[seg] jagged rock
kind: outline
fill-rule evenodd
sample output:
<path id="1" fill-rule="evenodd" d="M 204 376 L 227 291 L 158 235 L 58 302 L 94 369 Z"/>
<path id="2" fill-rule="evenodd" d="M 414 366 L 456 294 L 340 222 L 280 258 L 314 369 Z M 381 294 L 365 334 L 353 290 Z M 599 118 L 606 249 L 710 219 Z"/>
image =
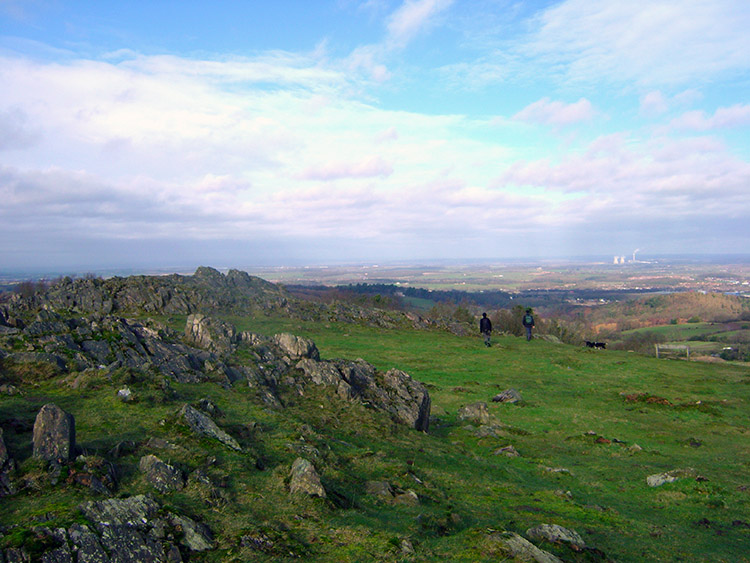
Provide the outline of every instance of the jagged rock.
<path id="1" fill-rule="evenodd" d="M 93 312 L 106 315 L 114 313 L 137 313 L 188 314 L 211 311 L 234 312 L 249 312 L 256 308 L 283 307 L 287 301 L 287 294 L 280 287 L 242 272 L 231 270 L 225 276 L 213 268 L 201 267 L 191 276 L 174 275 L 164 276 L 131 276 L 126 278 L 114 277 L 106 280 L 96 279 L 77 279 L 65 278 L 43 294 L 35 297 L 32 305 L 42 304 L 57 309 L 64 309 L 85 313 Z"/>
<path id="2" fill-rule="evenodd" d="M 204 435 L 217 440 L 230 448 L 239 451 L 243 450 L 236 440 L 223 430 L 207 415 L 201 412 L 186 403 L 182 408 L 179 413 L 194 432 Z"/>
<path id="3" fill-rule="evenodd" d="M 322 361 L 318 361 L 308 358 L 300 360 L 295 367 L 303 371 L 305 377 L 317 385 L 323 385 L 334 388 L 339 396 L 345 399 L 353 398 L 353 392 L 351 386 L 344 378 L 343 375 L 334 362 Z"/>
<path id="4" fill-rule="evenodd" d="M 561 559 L 537 547 L 521 536 L 512 532 L 493 533 L 489 538 L 501 542 L 515 559 L 522 562 L 550 563 L 563 563 Z"/>
<path id="5" fill-rule="evenodd" d="M 510 388 L 498 394 L 492 398 L 492 402 L 502 402 L 514 404 L 514 403 L 518 403 L 523 401 L 521 394 L 514 388 Z"/>
<path id="6" fill-rule="evenodd" d="M 554 543 L 565 543 L 580 548 L 585 547 L 585 543 L 581 536 L 576 532 L 555 524 L 541 524 L 527 530 L 526 535 L 535 540 L 545 540 Z"/>
<path id="7" fill-rule="evenodd" d="M 293 360 L 298 360 L 304 358 L 309 358 L 315 360 L 319 360 L 320 356 L 319 352 L 314 342 L 308 339 L 287 333 L 278 334 L 273 337 L 273 343 L 281 349 L 283 353 L 287 355 Z"/>
<path id="8" fill-rule="evenodd" d="M 20 548 L 8 548 L 5 553 L 5 559 L 6 563 L 29 563 L 31 559 L 27 552 Z"/>
<path id="9" fill-rule="evenodd" d="M 33 430 L 33 455 L 49 461 L 61 460 L 67 462 L 74 459 L 76 450 L 75 433 L 75 421 L 73 416 L 55 405 L 50 403 L 43 406 L 37 415 Z"/>
<path id="10" fill-rule="evenodd" d="M 55 530 L 50 530 L 46 528 L 36 528 L 35 532 L 38 536 L 50 538 L 52 542 L 56 543 L 58 546 L 42 554 L 41 559 L 41 563 L 73 563 L 73 555 L 67 541 L 68 536 L 66 531 L 63 527 Z"/>
<path id="11" fill-rule="evenodd" d="M 103 340 L 87 340 L 82 342 L 80 346 L 83 351 L 94 358 L 99 364 L 109 364 L 113 359 L 113 353 L 109 344 Z"/>
<path id="12" fill-rule="evenodd" d="M 140 529 L 145 528 L 147 523 L 157 514 L 160 508 L 159 504 L 149 495 L 138 495 L 122 499 L 109 499 L 98 501 L 88 501 L 79 506 L 80 509 L 88 519 L 96 525 L 98 530 L 102 531 L 116 526 Z"/>
<path id="13" fill-rule="evenodd" d="M 295 367 L 302 372 L 304 379 L 318 385 L 323 385 L 333 388 L 340 397 L 347 399 L 359 399 L 373 408 L 388 412 L 396 421 L 422 431 L 428 431 L 431 400 L 426 387 L 401 370 L 392 369 L 382 375 L 372 365 L 362 360 L 352 361 L 337 360 L 331 361 L 317 361 L 308 357 L 299 361 Z"/>
<path id="14" fill-rule="evenodd" d="M 478 424 L 487 424 L 491 422 L 493 417 L 489 412 L 487 408 L 487 404 L 484 402 L 477 402 L 465 406 L 459 409 L 458 414 L 458 419 Z"/>
<path id="15" fill-rule="evenodd" d="M 149 454 L 142 457 L 139 464 L 140 471 L 144 474 L 146 480 L 158 490 L 163 493 L 167 493 L 179 490 L 185 487 L 185 478 L 182 471 L 164 462 L 154 455 Z"/>
<path id="16" fill-rule="evenodd" d="M 390 413 L 397 420 L 420 431 L 428 432 L 429 426 L 429 420 L 431 405 L 431 400 L 428 392 L 424 385 L 414 380 L 406 373 L 397 369 L 392 369 L 383 374 L 383 389 L 386 396 L 380 401 L 365 395 L 366 399 L 370 400 L 374 405 Z M 378 393 L 378 399 L 380 399 L 380 393 Z"/>
<path id="17" fill-rule="evenodd" d="M 200 314 L 191 314 L 187 319 L 185 331 L 185 335 L 188 341 L 202 348 L 221 353 L 225 353 L 230 352 L 239 341 L 239 337 L 234 326 L 226 322 Z"/>
<path id="18" fill-rule="evenodd" d="M 177 531 L 181 533 L 180 543 L 192 551 L 204 551 L 214 549 L 214 544 L 211 532 L 207 526 L 196 522 L 189 518 L 174 514 L 170 514 L 168 519 L 170 523 Z"/>
<path id="19" fill-rule="evenodd" d="M 90 530 L 88 526 L 80 524 L 73 524 L 68 531 L 69 536 L 78 553 L 78 561 L 89 563 L 109 563 L 109 558 L 96 534 Z"/>
<path id="20" fill-rule="evenodd" d="M 321 483 L 320 478 L 312 463 L 303 458 L 297 458 L 293 463 L 290 474 L 290 492 L 294 493 L 298 492 L 306 494 L 310 496 L 316 496 L 322 498 L 326 498 L 326 491 Z"/>
<path id="21" fill-rule="evenodd" d="M 160 517 L 161 506 L 149 495 L 139 495 L 123 499 L 110 499 L 103 501 L 90 501 L 79 506 L 84 515 L 93 523 L 100 534 L 100 539 L 85 526 L 71 527 L 71 539 L 75 545 L 85 548 L 86 552 L 91 558 L 84 561 L 109 561 L 117 563 L 165 562 L 176 558 L 173 547 L 163 540 L 172 536 L 179 536 L 181 544 L 194 551 L 202 551 L 214 548 L 210 530 L 205 526 L 187 517 L 171 513 L 164 517 Z M 108 552 L 110 559 L 105 559 Z"/>
<path id="22" fill-rule="evenodd" d="M 37 363 L 48 364 L 58 371 L 64 373 L 68 371 L 68 367 L 65 359 L 58 355 L 41 352 L 17 352 L 8 355 L 8 357 L 12 362 L 21 363 Z"/>

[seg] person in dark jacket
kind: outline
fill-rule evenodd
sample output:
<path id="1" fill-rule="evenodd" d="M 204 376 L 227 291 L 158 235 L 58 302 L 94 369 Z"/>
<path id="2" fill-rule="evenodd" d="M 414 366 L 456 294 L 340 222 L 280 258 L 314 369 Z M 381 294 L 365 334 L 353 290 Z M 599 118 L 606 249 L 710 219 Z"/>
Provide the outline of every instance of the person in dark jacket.
<path id="1" fill-rule="evenodd" d="M 490 341 L 492 329 L 492 324 L 486 313 L 484 313 L 479 323 L 480 333 L 484 336 L 484 340 L 485 346 L 490 347 L 491 343 Z"/>
<path id="2" fill-rule="evenodd" d="M 526 338 L 529 342 L 532 338 L 532 329 L 535 325 L 534 318 L 532 314 L 532 309 L 528 308 L 522 320 L 522 323 L 526 330 Z"/>

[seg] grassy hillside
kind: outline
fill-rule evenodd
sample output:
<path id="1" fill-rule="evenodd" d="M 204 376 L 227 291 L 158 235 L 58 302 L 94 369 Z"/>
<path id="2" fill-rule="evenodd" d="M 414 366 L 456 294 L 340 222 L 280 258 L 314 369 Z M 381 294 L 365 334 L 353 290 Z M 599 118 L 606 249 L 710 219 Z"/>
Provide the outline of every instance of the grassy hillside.
<path id="1" fill-rule="evenodd" d="M 315 391 L 295 398 L 283 409 L 268 408 L 244 385 L 226 388 L 214 383 L 172 384 L 145 374 L 123 373 L 108 380 L 90 374 L 77 379 L 39 370 L 5 369 L 2 379 L 22 389 L 24 395 L 0 395 L 0 418 L 7 446 L 21 462 L 15 478 L 31 483 L 20 494 L 0 499 L 1 546 L 7 547 L 29 541 L 25 531 L 43 519 L 49 527 L 81 519 L 75 507 L 95 494 L 80 486 L 51 486 L 40 463 L 30 458 L 31 425 L 39 407 L 52 400 L 76 416 L 78 440 L 90 457 L 101 456 L 122 440 L 133 440 L 136 448 L 119 459 L 121 496 L 148 491 L 166 504 L 207 523 L 216 534 L 217 550 L 192 555 L 190 561 L 276 561 L 303 558 L 314 561 L 497 561 L 508 554 L 490 538 L 493 530 L 525 531 L 541 523 L 557 524 L 579 532 L 592 550 L 576 551 L 562 545 L 536 543 L 567 561 L 602 560 L 606 556 L 618 561 L 750 561 L 750 444 L 747 417 L 750 394 L 750 370 L 741 366 L 701 364 L 648 358 L 624 352 L 596 351 L 537 340 L 501 337 L 487 350 L 477 338 L 459 337 L 442 332 L 379 329 L 348 324 L 303 322 L 271 317 L 232 317 L 238 328 L 266 334 L 288 331 L 314 339 L 324 357 L 364 358 L 380 369 L 400 368 L 428 385 L 433 402 L 431 431 L 426 435 L 396 424 L 366 407 Z M 240 441 L 245 451 L 239 454 L 209 440 L 197 438 L 177 421 L 175 413 L 182 404 L 208 398 L 224 413 L 218 422 Z M 153 452 L 189 473 L 203 469 L 213 485 L 193 480 L 183 491 L 162 495 L 149 487 L 137 470 L 139 457 Z M 290 495 L 287 484 L 290 464 L 302 451 L 313 459 L 330 496 L 327 500 Z M 419 504 L 393 504 L 365 491 L 367 481 L 388 481 L 397 491 L 415 491 Z M 459 408 L 478 401 L 485 401 L 494 420 L 481 426 L 457 418 Z M 521 404 L 492 403 L 490 398 L 512 386 L 524 396 Z M 649 488 L 647 476 L 675 470 L 679 481 Z M 126 383 L 140 400 L 131 404 L 118 401 L 114 393 Z M 496 451 L 512 445 L 521 455 L 507 458 Z M 150 438 L 160 438 L 175 447 L 160 450 Z M 182 329 L 185 318 L 175 316 L 165 320 Z"/>

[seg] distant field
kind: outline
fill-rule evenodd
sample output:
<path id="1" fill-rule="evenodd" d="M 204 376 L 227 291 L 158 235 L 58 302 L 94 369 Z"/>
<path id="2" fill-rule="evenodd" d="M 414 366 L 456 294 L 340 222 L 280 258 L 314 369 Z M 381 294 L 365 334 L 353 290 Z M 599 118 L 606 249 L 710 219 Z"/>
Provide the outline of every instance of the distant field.
<path id="1" fill-rule="evenodd" d="M 292 284 L 319 284 L 334 285 L 354 283 L 373 283 L 396 284 L 433 289 L 458 289 L 468 291 L 494 290 L 517 291 L 532 289 L 595 289 L 618 290 L 637 289 L 702 290 L 716 292 L 734 292 L 750 294 L 750 264 L 727 264 L 655 261 L 615 265 L 605 262 L 594 263 L 552 262 L 528 264 L 508 263 L 441 266 L 431 265 L 364 265 L 282 268 L 250 268 L 248 272 L 273 282 Z"/>

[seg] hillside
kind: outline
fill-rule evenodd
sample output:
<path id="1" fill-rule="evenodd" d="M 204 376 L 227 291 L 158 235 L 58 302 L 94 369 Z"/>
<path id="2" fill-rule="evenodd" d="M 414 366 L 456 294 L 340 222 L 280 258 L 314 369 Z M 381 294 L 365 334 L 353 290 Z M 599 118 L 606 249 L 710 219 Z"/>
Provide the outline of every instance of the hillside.
<path id="1" fill-rule="evenodd" d="M 7 561 L 105 561 L 495 561 L 499 560 L 576 561 L 750 561 L 750 492 L 747 411 L 750 395 L 750 370 L 742 366 L 687 363 L 501 335 L 488 350 L 475 338 L 402 312 L 298 302 L 281 289 L 241 273 L 224 275 L 202 268 L 194 276 L 65 281 L 43 294 L 15 299 L 0 309 L 0 551 Z M 49 412 L 58 421 L 74 420 L 75 434 L 45 440 L 38 418 Z"/>

